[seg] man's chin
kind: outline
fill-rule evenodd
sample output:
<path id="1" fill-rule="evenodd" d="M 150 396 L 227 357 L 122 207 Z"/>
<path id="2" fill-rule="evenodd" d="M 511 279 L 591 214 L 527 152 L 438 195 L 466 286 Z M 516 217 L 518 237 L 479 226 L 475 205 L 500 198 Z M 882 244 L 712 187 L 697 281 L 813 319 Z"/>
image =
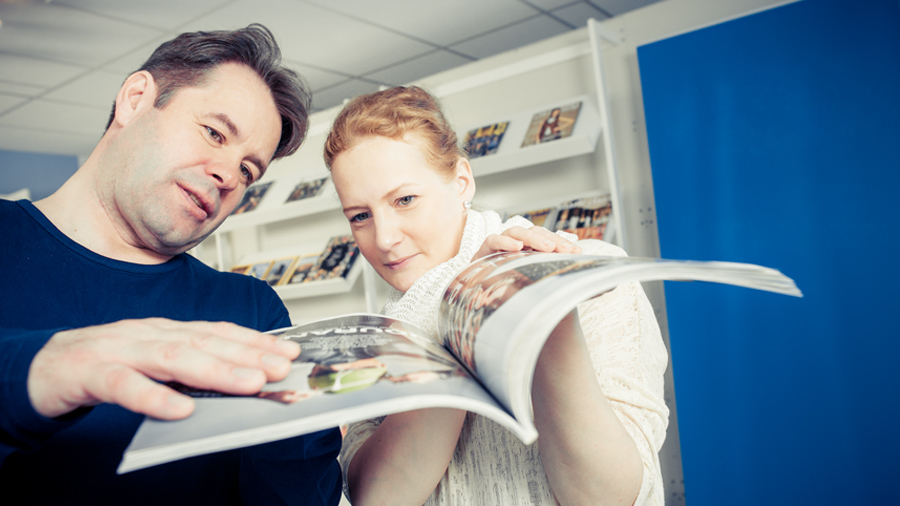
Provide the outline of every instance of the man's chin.
<path id="1" fill-rule="evenodd" d="M 169 236 L 159 238 L 158 243 L 151 247 L 157 252 L 164 255 L 173 256 L 187 252 L 198 245 L 209 236 L 213 232 L 209 232 L 199 238 L 192 236 L 182 238 Z"/>

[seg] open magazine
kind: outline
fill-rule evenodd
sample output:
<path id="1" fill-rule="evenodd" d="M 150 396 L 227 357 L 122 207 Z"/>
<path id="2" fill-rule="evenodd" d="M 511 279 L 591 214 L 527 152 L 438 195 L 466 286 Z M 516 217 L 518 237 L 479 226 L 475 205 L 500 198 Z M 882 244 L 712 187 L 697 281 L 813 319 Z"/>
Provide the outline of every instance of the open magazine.
<path id="1" fill-rule="evenodd" d="M 716 282 L 796 296 L 802 295 L 793 281 L 776 270 L 749 264 L 527 252 L 494 254 L 473 262 L 446 287 L 439 311 L 437 342 L 409 323 L 371 314 L 350 314 L 272 332 L 282 338 L 298 341 L 302 350 L 286 380 L 270 383 L 256 396 L 229 396 L 213 392 L 184 390 L 198 398 L 195 413 L 182 421 L 163 421 L 146 418 L 125 453 L 118 470 L 119 474 L 187 457 L 273 441 L 393 413 L 431 407 L 460 408 L 489 417 L 509 429 L 527 445 L 538 438 L 530 413 L 531 379 L 543 344 L 556 325 L 582 302 L 630 281 L 685 280 Z"/>

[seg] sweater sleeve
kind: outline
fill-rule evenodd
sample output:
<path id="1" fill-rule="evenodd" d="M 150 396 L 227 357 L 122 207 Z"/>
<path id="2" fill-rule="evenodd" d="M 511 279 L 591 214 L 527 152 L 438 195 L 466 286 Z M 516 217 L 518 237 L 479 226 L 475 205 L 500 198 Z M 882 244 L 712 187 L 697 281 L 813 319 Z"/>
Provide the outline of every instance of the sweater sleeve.
<path id="1" fill-rule="evenodd" d="M 662 505 L 665 501 L 659 457 L 659 452 L 665 439 L 669 412 L 664 400 L 663 382 L 668 356 L 654 312 L 641 285 L 636 282 L 631 282 L 579 305 L 578 309 L 581 325 L 600 387 L 618 418 L 634 441 L 641 457 L 643 468 L 642 486 L 635 505 Z M 617 247 L 597 241 L 579 241 L 586 253 L 624 257 L 624 252 Z"/>
<path id="2" fill-rule="evenodd" d="M 355 455 L 364 444 L 374 433 L 384 419 L 384 416 L 372 419 L 366 420 L 349 424 L 348 429 L 343 439 L 343 444 L 340 453 L 339 460 L 343 478 L 343 491 L 345 496 L 349 501 L 350 495 L 347 479 L 350 463 Z"/>
<path id="3" fill-rule="evenodd" d="M 27 382 L 29 370 L 35 355 L 58 330 L 24 330 L 0 329 L 0 468 L 9 455 L 16 451 L 31 451 L 59 431 L 72 425 L 82 418 L 91 408 L 80 409 L 64 416 L 52 419 L 44 417 L 34 410 L 27 391 Z"/>

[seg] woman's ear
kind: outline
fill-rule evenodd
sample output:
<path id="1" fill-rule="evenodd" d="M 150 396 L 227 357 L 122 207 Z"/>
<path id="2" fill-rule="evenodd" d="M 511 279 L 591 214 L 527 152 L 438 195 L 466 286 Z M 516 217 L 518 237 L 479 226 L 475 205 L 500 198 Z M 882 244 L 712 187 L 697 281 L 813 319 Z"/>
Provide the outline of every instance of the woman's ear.
<path id="1" fill-rule="evenodd" d="M 457 162 L 457 167 L 456 180 L 459 186 L 459 194 L 463 201 L 472 201 L 474 197 L 476 188 L 471 166 L 468 159 L 464 157 L 460 157 Z"/>
<path id="2" fill-rule="evenodd" d="M 117 94 L 114 121 L 123 126 L 126 125 L 148 107 L 153 107 L 158 91 L 152 75 L 146 71 L 132 73 L 125 81 Z"/>

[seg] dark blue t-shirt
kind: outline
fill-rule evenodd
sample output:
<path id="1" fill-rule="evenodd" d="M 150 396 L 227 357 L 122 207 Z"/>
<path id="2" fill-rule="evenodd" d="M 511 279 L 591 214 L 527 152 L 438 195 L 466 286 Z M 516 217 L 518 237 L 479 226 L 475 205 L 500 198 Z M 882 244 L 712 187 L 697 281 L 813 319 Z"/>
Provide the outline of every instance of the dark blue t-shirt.
<path id="1" fill-rule="evenodd" d="M 160 265 L 141 265 L 109 259 L 86 249 L 65 236 L 28 201 L 0 202 L 0 366 L 0 504 L 194 504 L 339 504 L 341 475 L 336 460 L 341 437 L 337 429 L 247 448 L 201 456 L 116 476 L 115 471 L 143 416 L 113 405 L 104 404 L 50 420 L 35 412 L 28 399 L 26 385 L 28 369 L 35 354 L 56 331 L 138 318 L 161 317 L 177 320 L 227 321 L 262 331 L 289 326 L 290 320 L 284 304 L 266 283 L 247 276 L 218 272 L 184 253 Z"/>

